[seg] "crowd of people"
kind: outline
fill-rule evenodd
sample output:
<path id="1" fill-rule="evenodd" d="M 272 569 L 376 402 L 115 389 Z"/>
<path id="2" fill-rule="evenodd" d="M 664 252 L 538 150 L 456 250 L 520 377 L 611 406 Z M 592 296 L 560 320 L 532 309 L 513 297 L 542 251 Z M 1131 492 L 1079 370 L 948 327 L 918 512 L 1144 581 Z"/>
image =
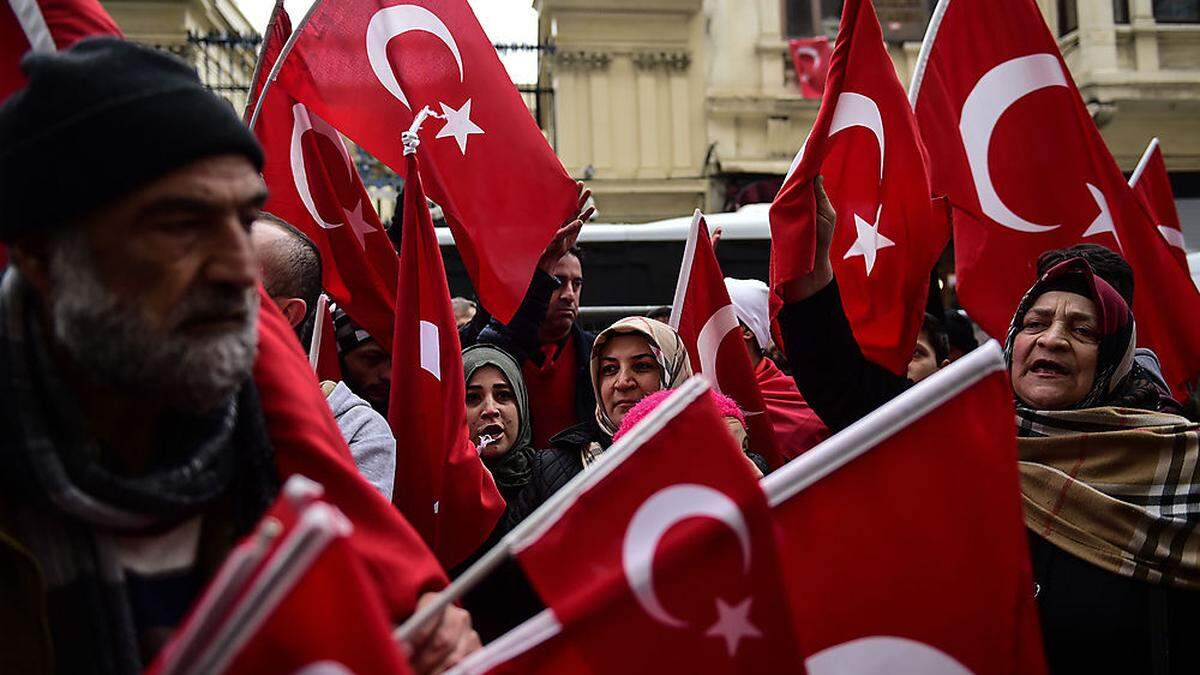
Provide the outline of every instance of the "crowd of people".
<path id="1" fill-rule="evenodd" d="M 323 261 L 316 245 L 296 227 L 262 210 L 261 149 L 237 116 L 172 57 L 115 39 L 92 39 L 62 53 L 27 57 L 28 85 L 0 108 L 0 236 L 11 252 L 0 290 L 0 537 L 0 672 L 134 673 L 149 663 L 234 544 L 261 517 L 281 484 L 263 396 L 254 380 L 260 296 L 275 304 L 305 350 L 318 326 Z M 1177 489 L 1197 463 L 1199 427 L 1188 420 L 1158 373 L 1154 354 L 1137 347 L 1131 270 L 1118 253 L 1084 245 L 1048 252 L 1038 261 L 1038 280 L 1016 308 L 1005 345 L 1012 385 L 1029 543 L 1046 654 L 1052 672 L 1184 673 L 1200 667 L 1200 559 L 1195 528 L 1197 496 Z M 626 316 L 594 335 L 578 323 L 587 256 L 573 241 L 590 213 L 583 210 L 550 242 L 515 317 L 505 325 L 468 300 L 457 299 L 469 435 L 508 506 L 485 549 L 598 459 L 664 395 L 694 375 L 683 339 L 666 323 L 648 316 Z M 799 456 L 977 345 L 969 319 L 959 311 L 926 318 L 905 377 L 865 359 L 845 317 L 828 255 L 836 214 L 818 188 L 818 252 L 812 273 L 780 289 L 779 346 L 772 343 L 768 288 L 762 281 L 729 279 L 726 283 L 776 436 L 787 456 Z M 321 383 L 325 399 L 365 484 L 391 500 L 397 455 L 406 449 L 386 420 L 392 370 L 389 350 L 339 309 L 333 319 L 343 381 Z M 543 609 L 516 564 L 502 567 L 405 649 L 418 672 L 437 672 Z M 756 472 L 771 468 L 746 442 L 746 419 L 732 400 L 717 405 Z M 60 161 L 82 151 L 99 162 L 82 176 Z M 1112 537 L 1112 528 L 1140 531 L 1141 538 Z M 1055 489 L 1063 480 L 1078 483 L 1070 493 Z M 1096 461 L 1077 465 L 1084 449 Z"/>

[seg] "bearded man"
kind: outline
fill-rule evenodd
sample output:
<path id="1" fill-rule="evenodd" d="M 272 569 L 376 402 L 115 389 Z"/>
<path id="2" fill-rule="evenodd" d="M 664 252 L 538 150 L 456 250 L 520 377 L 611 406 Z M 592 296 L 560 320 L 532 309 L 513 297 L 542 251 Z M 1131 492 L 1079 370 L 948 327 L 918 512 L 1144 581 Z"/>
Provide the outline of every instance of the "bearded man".
<path id="1" fill-rule="evenodd" d="M 29 55 L 22 63 L 29 83 L 0 107 L 0 239 L 9 245 L 13 264 L 0 282 L 0 595 L 0 672 L 140 673 L 175 628 L 239 537 L 249 532 L 276 495 L 280 481 L 252 373 L 256 354 L 259 275 L 248 232 L 265 198 L 260 147 L 226 104 L 204 89 L 190 67 L 172 56 L 110 38 L 95 38 L 62 53 Z M 460 616 L 455 639 L 415 650 L 413 661 L 429 671 L 478 643 Z"/>

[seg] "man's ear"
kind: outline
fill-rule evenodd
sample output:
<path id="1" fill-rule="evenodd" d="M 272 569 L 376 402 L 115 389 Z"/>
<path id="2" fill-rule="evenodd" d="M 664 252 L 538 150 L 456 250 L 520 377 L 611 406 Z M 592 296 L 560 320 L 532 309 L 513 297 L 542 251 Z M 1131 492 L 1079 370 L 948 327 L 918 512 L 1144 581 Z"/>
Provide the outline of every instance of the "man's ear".
<path id="1" fill-rule="evenodd" d="M 742 334 L 744 340 L 750 341 L 754 341 L 757 346 L 757 337 L 751 329 L 743 323 L 739 322 Z"/>
<path id="2" fill-rule="evenodd" d="M 284 298 L 277 301 L 281 311 L 290 324 L 290 326 L 294 328 L 302 322 L 307 312 L 307 304 L 305 300 L 298 298 Z"/>

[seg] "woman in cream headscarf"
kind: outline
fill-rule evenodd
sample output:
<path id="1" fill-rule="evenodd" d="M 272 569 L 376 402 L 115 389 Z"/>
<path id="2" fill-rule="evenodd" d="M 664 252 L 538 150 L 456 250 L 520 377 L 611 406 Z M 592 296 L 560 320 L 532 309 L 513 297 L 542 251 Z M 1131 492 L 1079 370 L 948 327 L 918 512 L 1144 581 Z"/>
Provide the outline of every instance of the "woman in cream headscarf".
<path id="1" fill-rule="evenodd" d="M 645 396 L 661 390 L 676 388 L 693 375 L 685 346 L 677 333 L 664 323 L 643 316 L 622 318 L 596 337 L 591 357 L 590 368 L 596 401 L 594 419 L 567 429 L 551 438 L 551 447 L 536 454 L 530 483 L 507 509 L 504 525 L 506 529 L 520 522 L 572 477 L 594 462 L 609 446 L 626 412 Z"/>

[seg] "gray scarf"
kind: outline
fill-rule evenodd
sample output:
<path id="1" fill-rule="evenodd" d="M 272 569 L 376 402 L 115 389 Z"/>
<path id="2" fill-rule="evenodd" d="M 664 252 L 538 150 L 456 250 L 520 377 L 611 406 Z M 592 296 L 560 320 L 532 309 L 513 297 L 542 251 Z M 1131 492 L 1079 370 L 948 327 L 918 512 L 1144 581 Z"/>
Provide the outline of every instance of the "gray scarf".
<path id="1" fill-rule="evenodd" d="M 34 305 L 35 301 L 16 271 L 10 268 L 0 285 L 0 381 L 3 438 L 0 442 L 0 471 L 8 477 L 10 516 L 18 538 L 38 562 L 43 573 L 51 633 L 57 653 L 93 654 L 95 673 L 138 673 L 142 668 L 137 632 L 125 589 L 123 570 L 116 561 L 113 536 L 162 532 L 205 511 L 224 499 L 237 515 L 236 529 L 247 529 L 265 509 L 276 487 L 270 450 L 261 421 L 239 413 L 240 407 L 258 408 L 253 385 L 208 416 L 181 416 L 165 444 L 164 458 L 145 475 L 134 478 L 118 475 L 100 464 L 100 450 L 86 432 L 82 416 L 50 357 Z M 233 499 L 230 494 L 235 481 L 244 486 Z"/>
<path id="2" fill-rule="evenodd" d="M 532 474 L 532 432 L 528 394 L 519 365 L 508 353 L 490 344 L 475 344 L 463 350 L 463 365 L 465 381 L 469 382 L 474 373 L 481 367 L 492 366 L 500 371 L 514 392 L 518 411 L 518 429 L 517 436 L 510 450 L 500 457 L 484 459 L 484 464 L 492 474 L 499 488 L 504 491 L 518 490 L 528 483 Z"/>

